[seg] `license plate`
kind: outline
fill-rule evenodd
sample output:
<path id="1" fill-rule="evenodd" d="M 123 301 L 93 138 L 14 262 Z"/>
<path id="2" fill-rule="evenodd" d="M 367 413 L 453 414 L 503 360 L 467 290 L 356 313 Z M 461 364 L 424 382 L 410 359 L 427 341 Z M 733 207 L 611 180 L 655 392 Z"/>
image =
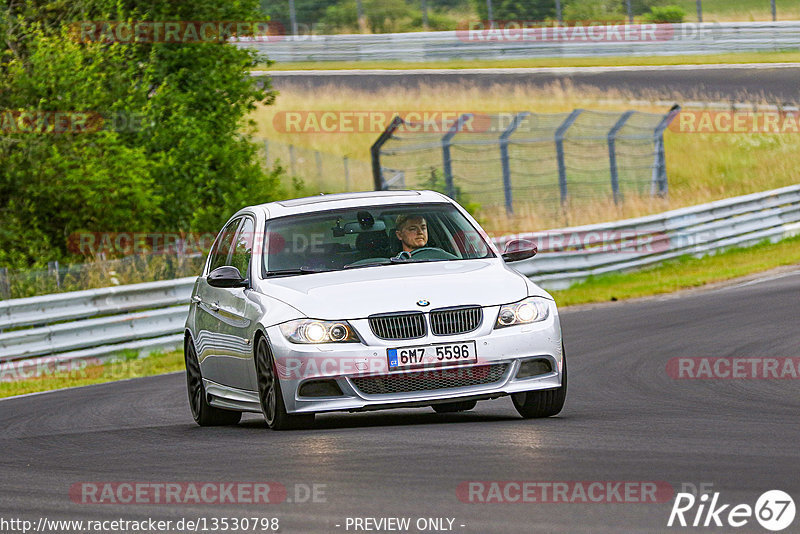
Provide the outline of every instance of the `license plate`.
<path id="1" fill-rule="evenodd" d="M 477 363 L 477 356 L 476 345 L 474 341 L 465 342 L 396 348 L 387 349 L 387 353 L 390 370 L 415 367 L 454 364 Z"/>

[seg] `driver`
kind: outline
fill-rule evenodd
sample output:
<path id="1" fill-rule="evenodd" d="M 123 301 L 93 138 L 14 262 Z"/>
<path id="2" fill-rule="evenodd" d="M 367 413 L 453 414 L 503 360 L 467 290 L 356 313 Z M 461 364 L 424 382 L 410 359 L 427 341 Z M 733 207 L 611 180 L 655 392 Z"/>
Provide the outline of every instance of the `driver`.
<path id="1" fill-rule="evenodd" d="M 428 241 L 428 233 L 426 220 L 422 215 L 401 215 L 396 218 L 395 225 L 396 237 L 401 242 L 404 252 L 410 252 L 426 246 Z"/>

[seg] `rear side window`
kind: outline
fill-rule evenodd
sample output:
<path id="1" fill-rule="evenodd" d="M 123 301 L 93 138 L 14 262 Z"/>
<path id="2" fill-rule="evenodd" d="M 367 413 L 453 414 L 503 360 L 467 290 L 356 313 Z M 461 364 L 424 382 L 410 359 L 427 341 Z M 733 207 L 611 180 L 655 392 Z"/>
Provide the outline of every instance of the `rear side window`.
<path id="1" fill-rule="evenodd" d="M 241 221 L 241 218 L 237 218 L 224 227 L 219 236 L 210 254 L 209 273 L 220 266 L 228 265 L 229 258 L 236 231 Z"/>

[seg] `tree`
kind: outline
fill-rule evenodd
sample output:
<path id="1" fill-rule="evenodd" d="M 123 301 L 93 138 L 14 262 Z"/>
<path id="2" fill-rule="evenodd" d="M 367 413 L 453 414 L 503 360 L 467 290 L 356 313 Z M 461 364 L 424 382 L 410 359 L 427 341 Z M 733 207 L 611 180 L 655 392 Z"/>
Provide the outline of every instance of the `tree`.
<path id="1" fill-rule="evenodd" d="M 248 140 L 254 124 L 246 118 L 257 104 L 270 104 L 275 99 L 268 79 L 254 80 L 247 74 L 250 67 L 265 60 L 251 51 L 220 42 L 142 43 L 83 42 L 72 33 L 69 22 L 76 20 L 115 21 L 262 21 L 256 0 L 233 2 L 218 0 L 197 1 L 190 4 L 134 1 L 88 0 L 81 3 L 12 3 L 0 10 L 0 157 L 0 265 L 19 267 L 67 257 L 67 236 L 78 231 L 112 232 L 197 231 L 214 233 L 231 213 L 244 205 L 272 200 L 281 195 L 282 170 L 264 171 L 258 159 L 258 147 Z M 28 132 L 17 129 L 21 112 L 47 118 L 57 112 L 106 117 L 99 131 L 71 129 L 61 134 L 45 131 Z"/>

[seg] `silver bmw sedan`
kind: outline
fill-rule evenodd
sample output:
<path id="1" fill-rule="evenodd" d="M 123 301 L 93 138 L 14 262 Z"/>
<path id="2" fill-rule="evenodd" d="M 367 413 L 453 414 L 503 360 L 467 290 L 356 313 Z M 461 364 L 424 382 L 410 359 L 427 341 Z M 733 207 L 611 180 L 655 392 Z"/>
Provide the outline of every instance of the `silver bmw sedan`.
<path id="1" fill-rule="evenodd" d="M 546 417 L 560 413 L 566 398 L 567 372 L 558 313 L 553 297 L 506 264 L 533 257 L 537 245 L 524 240 L 510 241 L 501 253 L 469 213 L 450 198 L 433 191 L 382 191 L 327 195 L 270 203 L 241 209 L 224 226 L 213 245 L 203 271 L 195 283 L 185 331 L 185 361 L 190 408 L 199 426 L 237 424 L 243 412 L 262 412 L 269 427 L 278 430 L 312 425 L 316 413 L 431 406 L 438 413 L 469 411 L 480 401 L 510 395 L 517 411 L 523 418 Z"/>

